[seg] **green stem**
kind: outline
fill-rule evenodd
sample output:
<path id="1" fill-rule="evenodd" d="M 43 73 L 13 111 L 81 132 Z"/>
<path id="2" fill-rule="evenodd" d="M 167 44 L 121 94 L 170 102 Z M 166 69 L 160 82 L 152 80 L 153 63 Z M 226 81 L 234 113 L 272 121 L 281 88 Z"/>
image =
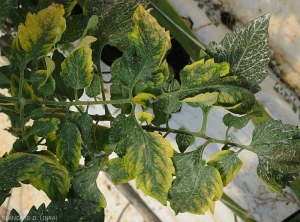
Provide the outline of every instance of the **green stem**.
<path id="1" fill-rule="evenodd" d="M 206 135 L 206 129 L 208 117 L 209 113 L 212 108 L 213 107 L 203 107 L 202 110 L 203 114 L 203 118 L 202 125 L 200 132 L 200 135 Z"/>
<path id="2" fill-rule="evenodd" d="M 198 132 L 195 132 L 180 130 L 168 128 L 165 128 L 153 126 L 143 126 L 143 129 L 148 130 L 154 131 L 167 132 L 179 134 L 190 135 L 197 137 L 202 138 L 206 140 L 210 143 L 214 143 L 225 144 L 232 146 L 239 147 L 239 148 L 253 151 L 252 149 L 247 146 L 240 144 L 231 142 L 227 140 L 221 140 L 210 137 L 206 135 L 202 135 L 202 134 Z"/>
<path id="3" fill-rule="evenodd" d="M 21 132 L 22 138 L 25 138 L 25 126 L 24 111 L 24 107 L 26 103 L 26 101 L 23 97 L 23 90 L 24 74 L 25 66 L 20 66 L 20 72 L 19 87 L 18 98 L 16 98 L 20 104 L 20 118 Z"/>

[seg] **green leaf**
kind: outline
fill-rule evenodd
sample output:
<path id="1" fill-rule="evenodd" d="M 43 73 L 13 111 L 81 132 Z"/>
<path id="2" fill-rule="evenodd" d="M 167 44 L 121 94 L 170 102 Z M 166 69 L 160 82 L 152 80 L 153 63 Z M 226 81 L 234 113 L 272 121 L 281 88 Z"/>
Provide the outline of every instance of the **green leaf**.
<path id="1" fill-rule="evenodd" d="M 84 200 L 91 202 L 95 204 L 99 207 L 105 208 L 106 206 L 106 200 L 104 196 L 100 191 L 97 185 L 97 179 L 100 171 L 103 167 L 105 164 L 107 160 L 107 155 L 104 153 L 100 153 L 102 154 L 98 156 L 93 159 L 87 163 L 83 167 L 78 170 L 71 181 L 73 190 L 76 196 L 77 197 Z"/>
<path id="2" fill-rule="evenodd" d="M 79 130 L 81 134 L 82 139 L 85 143 L 88 139 L 89 141 L 91 131 L 93 126 L 93 120 L 91 116 L 88 113 L 84 112 L 86 113 L 82 113 L 76 121 L 75 123 Z"/>
<path id="3" fill-rule="evenodd" d="M 193 135 L 183 134 L 177 134 L 175 138 L 176 142 L 178 146 L 178 148 L 181 153 L 184 153 L 187 148 L 192 144 L 195 142 L 195 137 L 191 136 Z"/>
<path id="4" fill-rule="evenodd" d="M 124 159 L 122 158 L 116 158 L 109 160 L 107 163 L 107 167 L 104 171 L 109 174 L 111 178 L 113 183 L 116 185 L 120 185 L 120 184 L 128 182 L 134 179 L 134 177 L 130 176 L 125 166 Z"/>
<path id="5" fill-rule="evenodd" d="M 98 23 L 98 17 L 96 15 L 92 15 L 89 20 L 87 26 L 84 31 L 82 35 L 82 39 L 83 38 L 87 35 L 87 31 L 90 29 L 92 29 L 96 27 Z"/>
<path id="6" fill-rule="evenodd" d="M 56 0 L 55 3 L 63 5 L 64 11 L 65 9 L 65 15 L 64 13 L 65 17 L 71 16 L 70 15 L 73 9 L 77 3 L 77 0 Z M 39 0 L 39 5 L 38 5 L 40 9 L 43 9 L 47 7 L 51 4 L 51 1 L 45 0 Z"/>
<path id="7" fill-rule="evenodd" d="M 70 187 L 70 180 L 68 172 L 64 167 L 60 165 L 53 154 L 48 151 L 41 151 L 34 154 L 30 153 L 25 153 L 19 152 L 11 154 L 5 157 L 0 158 L 1 181 L 0 188 L 0 203 L 2 204 L 6 197 L 10 196 L 10 189 L 14 187 L 19 187 L 20 185 L 17 181 L 23 181 L 28 180 L 35 188 L 43 190 L 51 200 L 64 200 Z"/>
<path id="8" fill-rule="evenodd" d="M 233 127 L 237 129 L 241 129 L 247 125 L 250 120 L 254 117 L 262 117 L 262 112 L 260 111 L 255 111 L 250 113 L 249 113 L 246 115 L 240 117 L 232 115 L 233 114 L 228 113 L 223 116 L 223 122 L 225 125 L 226 126 L 230 128 Z"/>
<path id="9" fill-rule="evenodd" d="M 147 122 L 148 125 L 150 125 L 152 121 L 154 118 L 154 117 L 151 113 L 145 112 L 139 112 L 138 115 L 137 119 L 143 123 L 143 122 Z"/>
<path id="10" fill-rule="evenodd" d="M 60 40 L 62 34 L 66 28 L 66 24 L 64 16 L 64 10 L 62 5 L 54 4 L 54 3 L 47 8 L 42 10 L 36 14 L 32 14 L 29 12 L 26 17 L 25 25 L 21 23 L 18 27 L 18 32 L 16 38 L 13 40 L 12 51 L 13 52 L 10 58 L 18 63 L 23 64 L 24 59 L 17 56 L 18 52 L 19 53 L 25 52 L 25 62 L 28 62 L 29 60 L 38 58 L 47 54 L 50 50 L 54 44 Z"/>
<path id="11" fill-rule="evenodd" d="M 90 85 L 86 87 L 86 92 L 87 96 L 90 96 L 88 97 L 93 98 L 100 94 L 101 90 L 100 79 L 99 75 L 95 74 L 94 74 Z"/>
<path id="12" fill-rule="evenodd" d="M 8 17 L 11 5 L 12 0 L 0 0 L 0 9 L 1 7 L 0 14 L 0 30 L 4 28 L 4 22 L 7 17 Z"/>
<path id="13" fill-rule="evenodd" d="M 61 71 L 61 64 L 64 60 L 65 58 L 62 54 L 57 51 L 59 50 L 55 50 L 53 54 L 52 58 L 56 65 L 55 69 L 52 74 L 52 75 L 55 80 L 56 84 L 55 93 L 59 98 L 63 98 L 66 97 L 70 100 L 74 100 L 75 98 L 74 89 L 73 89 L 70 87 L 66 86 L 66 85 L 60 75 Z M 77 91 L 78 97 L 80 98 L 83 93 L 84 90 L 82 89 Z"/>
<path id="14" fill-rule="evenodd" d="M 268 52 L 268 26 L 270 17 L 269 13 L 254 20 L 242 28 L 237 28 L 233 33 L 227 34 L 223 40 L 218 44 L 212 41 L 207 47 L 206 52 L 218 62 L 223 62 L 225 61 L 229 63 L 231 67 L 230 71 L 230 75 L 239 77 L 242 81 L 247 83 L 252 91 L 256 92 L 260 90 L 259 85 L 268 74 L 265 68 L 269 61 Z"/>
<path id="15" fill-rule="evenodd" d="M 93 77 L 92 73 L 93 69 L 92 64 L 93 66 L 92 57 L 92 52 L 91 48 L 87 45 L 84 46 L 74 51 L 70 54 L 66 58 L 61 65 L 62 70 L 60 74 L 66 85 L 76 90 L 83 89 L 88 86 L 89 86 L 91 82 Z"/>
<path id="16" fill-rule="evenodd" d="M 100 208 L 94 204 L 80 199 L 70 199 L 67 201 L 52 201 L 46 208 L 44 203 L 37 209 L 33 206 L 23 221 L 24 222 L 31 222 L 35 220 L 40 221 L 47 218 L 47 221 L 75 221 L 92 222 L 90 221 L 104 222 L 104 212 L 103 208 Z"/>
<path id="17" fill-rule="evenodd" d="M 189 153 L 179 154 L 175 154 L 173 158 L 174 165 L 176 170 L 176 178 L 173 182 L 172 186 L 169 192 L 169 199 L 171 208 L 175 211 L 176 214 L 180 213 L 187 212 L 195 214 L 203 214 L 209 209 L 213 213 L 214 211 L 215 201 L 220 199 L 222 195 L 223 191 L 223 186 L 221 177 L 217 169 L 213 167 L 209 166 L 203 166 L 201 162 L 201 156 L 198 149 L 194 151 Z"/>
<path id="18" fill-rule="evenodd" d="M 31 75 L 31 79 L 33 86 L 37 91 L 39 94 L 45 97 L 45 96 L 49 96 L 53 94 L 55 90 L 55 81 L 53 77 L 51 75 L 55 68 L 55 64 L 50 58 L 46 57 L 44 57 L 47 69 L 48 70 L 38 70 L 32 73 Z"/>
<path id="19" fill-rule="evenodd" d="M 116 60 L 112 65 L 111 69 L 113 85 L 111 87 L 112 99 L 119 98 L 128 98 L 128 96 L 134 92 L 134 88 L 136 85 L 140 87 L 141 84 L 150 81 L 158 82 L 159 83 L 154 85 L 161 85 L 161 80 L 157 81 L 157 75 L 162 76 L 155 71 L 160 70 L 163 63 L 163 59 L 167 51 L 170 47 L 170 39 L 169 32 L 162 28 L 152 16 L 139 4 L 134 14 L 134 18 L 135 26 L 133 31 L 129 35 L 130 45 L 124 53 L 122 57 Z M 142 93 L 140 90 L 136 93 Z"/>
<path id="20" fill-rule="evenodd" d="M 146 2 L 145 0 L 116 0 L 112 1 L 98 0 L 87 0 L 84 4 L 83 10 L 85 14 L 90 16 L 97 15 L 99 19 L 98 28 L 99 32 L 97 34 L 102 46 L 106 44 L 111 44 L 116 46 L 122 48 L 126 47 L 129 43 L 127 38 L 123 38 L 133 29 L 133 21 L 132 17 L 133 13 L 139 4 L 142 4 Z"/>
<path id="21" fill-rule="evenodd" d="M 237 153 L 231 150 L 222 150 L 212 155 L 207 163 L 208 165 L 216 168 L 219 172 L 221 176 L 223 183 L 224 187 L 228 185 L 235 177 L 237 175 L 243 164 L 243 162 L 237 157 Z"/>
<path id="22" fill-rule="evenodd" d="M 285 196 L 285 194 L 283 190 L 286 186 L 289 186 L 291 180 L 292 182 L 293 180 L 293 179 L 289 174 L 285 174 L 281 173 L 280 172 L 268 167 L 268 161 L 266 161 L 263 157 L 259 157 L 259 163 L 257 169 L 257 174 L 260 179 L 272 190 L 277 193 L 283 196 Z"/>
<path id="23" fill-rule="evenodd" d="M 92 131 L 91 140 L 91 144 L 93 151 L 97 153 L 101 151 L 107 152 L 107 153 L 112 151 L 108 151 L 110 144 L 109 140 L 109 136 L 110 128 L 105 127 L 101 126 L 98 125 L 96 129 Z"/>
<path id="24" fill-rule="evenodd" d="M 45 110 L 42 108 L 38 108 L 36 109 L 35 109 L 31 112 L 30 113 L 27 117 L 27 118 L 31 118 L 33 120 L 37 120 L 41 118 L 45 115 Z"/>
<path id="25" fill-rule="evenodd" d="M 181 102 L 185 102 L 191 106 L 194 107 L 212 106 L 213 105 L 217 102 L 219 94 L 218 92 L 211 92 L 213 93 L 206 92 L 208 93 L 200 94 L 199 95 L 189 98 L 187 98 L 181 101 Z"/>
<path id="26" fill-rule="evenodd" d="M 36 135 L 40 137 L 46 137 L 50 134 L 58 130 L 58 125 L 60 124 L 60 120 L 56 118 L 40 118 L 39 120 L 35 120 L 27 136 L 32 135 Z"/>
<path id="27" fill-rule="evenodd" d="M 229 70 L 229 63 L 225 62 L 219 63 L 215 63 L 213 58 L 204 61 L 204 59 L 197 61 L 190 65 L 185 66 L 183 70 L 180 71 L 181 86 L 179 91 L 180 95 L 180 100 L 188 99 L 189 100 L 193 99 L 197 99 L 197 95 L 202 94 L 209 92 L 215 94 L 210 94 L 213 100 L 209 104 L 213 102 L 215 106 L 220 106 L 233 112 L 240 114 L 246 113 L 250 111 L 252 107 L 255 103 L 255 97 L 251 92 L 244 88 L 239 86 L 240 82 L 237 80 L 236 76 L 228 76 Z M 217 101 L 215 101 L 217 94 L 218 93 Z M 193 105 L 197 105 L 194 102 Z"/>
<path id="28" fill-rule="evenodd" d="M 89 19 L 89 17 L 85 15 L 80 14 L 78 15 L 73 15 L 66 18 L 66 29 L 62 36 L 60 41 L 58 42 L 60 43 L 73 42 L 77 40 L 82 37 L 82 33 L 83 33 L 88 23 Z"/>
<path id="29" fill-rule="evenodd" d="M 136 121 L 131 117 L 126 118 L 125 116 L 119 115 L 114 121 L 111 129 L 110 140 L 112 143 L 116 143 L 116 150 L 119 149 L 122 155 L 124 155 L 124 160 L 126 168 L 130 176 L 136 178 L 136 186 L 148 195 L 156 199 L 164 205 L 167 203 L 167 194 L 172 182 L 172 174 L 175 172 L 171 158 L 173 155 L 173 150 L 169 143 L 160 134 L 152 132 L 150 133 L 144 132 L 142 128 L 136 125 Z"/>
<path id="30" fill-rule="evenodd" d="M 60 163 L 68 169 L 68 171 L 74 173 L 77 169 L 79 165 L 79 161 L 81 157 L 81 148 L 82 150 L 81 144 L 82 140 L 81 135 L 79 130 L 75 124 L 70 122 L 63 122 L 59 127 L 57 131 L 57 140 L 56 155 L 58 158 Z"/>
<path id="31" fill-rule="evenodd" d="M 252 151 L 260 155 L 272 157 L 274 153 L 278 149 L 284 147 L 289 147 L 292 143 L 293 139 L 299 138 L 300 134 L 299 129 L 295 126 L 287 124 L 283 124 L 281 120 L 268 120 L 261 123 L 257 126 L 253 132 L 251 145 Z"/>

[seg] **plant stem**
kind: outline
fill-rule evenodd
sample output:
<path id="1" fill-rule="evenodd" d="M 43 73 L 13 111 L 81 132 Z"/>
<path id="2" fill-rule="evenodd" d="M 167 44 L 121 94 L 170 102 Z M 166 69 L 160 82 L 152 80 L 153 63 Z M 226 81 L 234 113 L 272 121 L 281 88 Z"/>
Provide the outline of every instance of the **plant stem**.
<path id="1" fill-rule="evenodd" d="M 24 111 L 24 107 L 26 103 L 26 102 L 23 97 L 23 90 L 24 74 L 25 66 L 20 66 L 20 72 L 19 87 L 18 98 L 17 98 L 20 104 L 20 118 L 21 132 L 22 138 L 25 138 L 25 128 Z"/>
<path id="2" fill-rule="evenodd" d="M 203 118 L 202 125 L 200 132 L 200 135 L 206 135 L 206 129 L 208 117 L 209 113 L 212 108 L 213 107 L 203 107 L 202 110 L 203 114 Z"/>
<path id="3" fill-rule="evenodd" d="M 214 143 L 225 144 L 232 146 L 239 147 L 239 148 L 253 151 L 252 149 L 247 146 L 240 144 L 234 143 L 227 140 L 221 140 L 210 137 L 206 135 L 204 135 L 198 132 L 195 132 L 180 130 L 168 128 L 165 128 L 153 126 L 143 126 L 143 129 L 148 130 L 154 131 L 167 132 L 179 134 L 191 135 L 197 137 L 199 137 L 205 139 L 210 143 Z"/>

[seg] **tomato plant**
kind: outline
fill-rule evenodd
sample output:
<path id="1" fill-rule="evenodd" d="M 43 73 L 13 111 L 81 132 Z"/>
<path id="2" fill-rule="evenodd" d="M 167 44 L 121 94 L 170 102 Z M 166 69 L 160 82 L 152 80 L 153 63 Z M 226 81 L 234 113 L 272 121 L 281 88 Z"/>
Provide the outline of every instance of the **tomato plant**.
<path id="1" fill-rule="evenodd" d="M 199 52 L 200 59 L 184 67 L 180 72 L 180 83 L 170 71 L 165 57 L 171 46 L 170 35 L 145 8 L 148 2 L 139 0 L 91 1 L 78 1 L 82 13 L 73 15 L 77 1 L 29 1 L 21 2 L 12 0 L 3 2 L 2 22 L 7 16 L 18 29 L 14 37 L 6 36 L 0 38 L 7 43 L 4 49 L 11 64 L 0 68 L 0 87 L 9 89 L 11 96 L 0 95 L 0 111 L 8 115 L 11 122 L 10 132 L 18 138 L 10 151 L 0 158 L 1 181 L 0 188 L 0 204 L 10 195 L 10 189 L 29 183 L 36 188 L 44 191 L 52 201 L 48 206 L 42 205 L 37 209 L 33 206 L 27 218 L 56 215 L 56 221 L 103 221 L 106 199 L 95 183 L 99 172 L 104 171 L 110 175 L 116 185 L 135 179 L 138 188 L 164 205 L 168 202 L 175 213 L 189 212 L 203 215 L 207 210 L 214 211 L 215 202 L 222 197 L 223 187 L 229 184 L 238 173 L 243 164 L 237 155 L 245 150 L 257 153 L 259 160 L 257 175 L 275 192 L 284 195 L 283 189 L 295 179 L 300 169 L 300 131 L 296 126 L 284 124 L 279 120 L 266 120 L 259 124 L 253 132 L 251 144 L 231 143 L 227 135 L 231 128 L 242 129 L 253 118 L 262 117 L 262 111 L 251 111 L 256 102 L 254 94 L 261 90 L 259 85 L 267 75 L 265 67 L 268 63 L 268 32 L 269 14 L 260 17 L 225 37 L 219 44 L 212 42 L 205 49 Z M 198 109 L 203 120 L 197 132 L 181 129 L 171 128 L 168 123 L 173 113 L 179 111 L 183 103 Z M 213 108 L 228 110 L 222 120 L 227 129 L 222 140 L 208 135 L 206 130 L 209 113 Z M 123 55 L 114 61 L 111 67 L 111 80 L 106 82 L 101 71 L 101 50 L 107 44 L 115 46 L 123 51 Z M 202 160 L 203 151 L 212 143 L 223 144 L 222 150 L 212 155 L 207 162 Z M 191 152 L 186 152 L 187 147 L 192 143 L 196 136 L 206 141 Z M 90 106 L 103 106 L 106 113 L 93 115 L 88 112 Z M 177 149 L 171 146 L 165 137 L 170 133 L 176 134 Z M 119 115 L 113 115 L 108 104 L 120 109 Z M 110 83 L 110 96 L 106 95 L 103 87 Z M 77 44 L 69 51 L 64 49 L 77 39 Z M 103 121 L 111 122 L 109 128 L 99 125 Z M 82 100 L 84 92 L 91 100 Z M 85 165 L 79 164 L 83 156 Z M 111 158 L 112 153 L 118 154 L 116 158 Z M 11 216 L 19 214 L 13 210 Z M 26 124 L 33 119 L 33 125 Z M 47 147 L 43 151 L 40 146 Z"/>

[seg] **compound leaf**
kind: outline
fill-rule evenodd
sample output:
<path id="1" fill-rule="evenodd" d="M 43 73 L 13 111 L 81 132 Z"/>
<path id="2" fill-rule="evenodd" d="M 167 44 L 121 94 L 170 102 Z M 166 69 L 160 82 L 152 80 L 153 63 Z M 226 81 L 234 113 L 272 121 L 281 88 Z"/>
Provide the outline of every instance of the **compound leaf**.
<path id="1" fill-rule="evenodd" d="M 28 134 L 28 136 L 31 135 L 36 135 L 40 137 L 46 137 L 50 134 L 53 133 L 58 130 L 58 125 L 60 124 L 60 120 L 56 118 L 40 118 L 39 120 L 35 120 Z"/>
<path id="2" fill-rule="evenodd" d="M 61 66 L 62 70 L 60 74 L 66 85 L 76 90 L 83 89 L 88 86 L 89 86 L 92 80 L 93 76 L 92 71 L 93 71 L 92 52 L 91 48 L 87 45 L 84 45 L 84 46 L 77 49 L 70 54 L 66 58 L 62 63 Z"/>
<path id="3" fill-rule="evenodd" d="M 56 155 L 58 158 L 60 163 L 66 167 L 70 172 L 75 172 L 77 169 L 79 165 L 79 161 L 81 157 L 81 151 L 82 147 L 81 146 L 82 138 L 79 130 L 75 124 L 70 122 L 63 122 L 59 127 L 57 131 L 57 140 Z"/>
<path id="4" fill-rule="evenodd" d="M 179 154 L 175 154 L 173 158 L 174 165 L 176 170 L 176 178 L 173 182 L 172 186 L 169 192 L 169 199 L 171 208 L 175 211 L 176 215 L 178 213 L 188 212 L 196 214 L 203 214 L 209 209 L 213 213 L 215 204 L 214 200 L 215 201 L 220 199 L 222 195 L 223 191 L 223 187 L 222 180 L 220 174 L 216 168 L 209 166 L 202 166 L 201 155 L 199 154 L 199 150 L 195 150 L 195 151 L 187 153 Z"/>
<path id="5" fill-rule="evenodd" d="M 205 101 L 209 103 L 207 104 L 212 104 L 213 101 L 215 106 L 220 106 L 233 112 L 241 114 L 249 111 L 255 103 L 255 98 L 253 94 L 248 90 L 242 87 L 240 87 L 236 77 L 234 76 L 228 76 L 229 70 L 229 63 L 225 62 L 215 63 L 213 58 L 212 58 L 205 61 L 202 59 L 184 67 L 180 72 L 181 86 L 179 91 L 181 100 L 188 99 L 188 101 L 204 99 L 204 96 L 198 95 L 209 92 L 215 94 L 208 94 L 212 97 L 212 101 Z M 193 102 L 192 105 L 198 105 L 197 103 Z"/>
<path id="6" fill-rule="evenodd" d="M 41 219 L 40 222 L 43 219 L 49 221 L 75 221 L 92 222 L 90 221 L 104 222 L 104 212 L 103 208 L 100 208 L 94 204 L 90 202 L 84 200 L 78 199 L 70 199 L 67 201 L 52 201 L 46 208 L 45 204 L 40 205 L 38 209 L 34 206 L 33 206 L 23 221 L 24 222 L 30 222 L 34 220 Z"/>
<path id="7" fill-rule="evenodd" d="M 36 14 L 32 14 L 29 12 L 26 17 L 25 25 L 21 23 L 18 27 L 18 32 L 16 37 L 13 41 L 12 50 L 12 55 L 11 59 L 16 59 L 18 63 L 23 62 L 19 60 L 21 59 L 25 60 L 16 55 L 20 53 L 25 53 L 27 62 L 32 59 L 41 57 L 47 54 L 55 43 L 59 41 L 63 33 L 66 28 L 66 22 L 64 16 L 64 10 L 62 5 L 56 4 L 54 3 L 47 8 L 40 11 Z"/>
<path id="8" fill-rule="evenodd" d="M 130 176 L 136 178 L 136 186 L 148 195 L 156 199 L 164 205 L 167 203 L 167 195 L 172 182 L 172 174 L 175 172 L 171 158 L 173 155 L 173 150 L 169 143 L 160 134 L 152 132 L 145 132 L 138 126 L 136 124 L 135 120 L 131 117 L 126 118 L 124 115 L 120 115 L 114 120 L 111 132 L 111 142 L 116 143 L 116 146 L 122 148 L 125 155 L 124 160 L 126 168 Z M 129 129 L 125 131 L 124 129 Z"/>
<path id="9" fill-rule="evenodd" d="M 107 155 L 104 153 L 101 154 L 90 161 L 84 166 L 78 170 L 71 181 L 73 190 L 76 196 L 80 198 L 81 199 L 91 202 L 95 204 L 99 207 L 105 208 L 106 206 L 106 200 L 104 196 L 100 191 L 97 185 L 97 179 L 100 171 L 103 167 L 107 160 Z"/>
<path id="10" fill-rule="evenodd" d="M 262 117 L 262 115 L 263 115 L 261 111 L 255 111 L 250 113 L 249 113 L 246 115 L 240 117 L 232 115 L 233 114 L 228 113 L 223 116 L 223 122 L 226 126 L 230 128 L 233 127 L 237 129 L 241 129 L 247 125 L 250 120 L 254 117 Z"/>
<path id="11" fill-rule="evenodd" d="M 243 164 L 243 162 L 237 157 L 237 153 L 231 150 L 223 150 L 221 151 L 216 153 L 212 155 L 207 163 L 208 165 L 216 168 L 219 172 L 221 176 L 223 183 L 224 187 L 228 185 L 235 177 L 237 175 Z"/>
<path id="12" fill-rule="evenodd" d="M 218 62 L 227 62 L 231 65 L 230 71 L 230 75 L 239 77 L 240 79 L 248 84 L 251 91 L 256 92 L 260 90 L 259 85 L 267 75 L 268 73 L 265 68 L 269 61 L 268 52 L 268 26 L 270 17 L 269 13 L 254 20 L 245 26 L 237 29 L 232 33 L 226 35 L 223 40 L 218 44 L 212 41 L 207 47 L 206 52 Z"/>
<path id="13" fill-rule="evenodd" d="M 3 203 L 6 197 L 10 196 L 9 192 L 11 188 L 20 186 L 19 181 L 29 181 L 35 188 L 43 190 L 51 200 L 64 200 L 70 187 L 70 180 L 68 172 L 63 166 L 59 164 L 55 156 L 51 152 L 47 151 L 41 151 L 36 153 L 25 153 L 19 152 L 11 154 L 5 157 L 0 158 L 1 181 L 0 188 L 0 203 Z"/>
<path id="14" fill-rule="evenodd" d="M 134 179 L 134 177 L 130 176 L 125 166 L 124 159 L 122 158 L 116 158 L 109 160 L 107 163 L 107 167 L 105 170 L 105 172 L 109 174 L 111 176 L 112 182 L 116 185 L 117 185 L 128 182 Z"/>

